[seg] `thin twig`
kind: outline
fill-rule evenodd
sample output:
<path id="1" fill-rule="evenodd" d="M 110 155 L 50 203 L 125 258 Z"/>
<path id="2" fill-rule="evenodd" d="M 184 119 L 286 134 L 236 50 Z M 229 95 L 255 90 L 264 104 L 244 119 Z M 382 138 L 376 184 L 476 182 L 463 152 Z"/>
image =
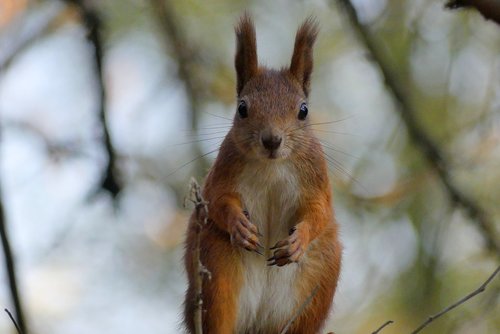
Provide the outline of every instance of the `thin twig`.
<path id="1" fill-rule="evenodd" d="M 389 320 L 387 321 L 377 329 L 373 332 L 371 333 L 373 334 L 377 334 L 381 331 L 387 326 L 395 322 L 391 320 Z"/>
<path id="2" fill-rule="evenodd" d="M 194 284 L 195 296 L 194 305 L 195 303 L 195 308 L 193 317 L 194 322 L 195 334 L 202 334 L 203 331 L 202 326 L 202 320 L 203 296 L 202 291 L 203 277 L 206 276 L 211 280 L 211 275 L 207 268 L 202 263 L 200 257 L 200 245 L 201 231 L 208 221 L 208 202 L 204 200 L 201 194 L 201 188 L 194 178 L 191 178 L 190 187 L 189 193 L 190 193 L 189 199 L 195 206 L 195 214 L 197 222 L 196 229 L 196 242 L 193 259 L 194 266 L 197 273 Z"/>
<path id="3" fill-rule="evenodd" d="M 455 308 L 464 303 L 468 300 L 481 293 L 485 290 L 488 285 L 500 271 L 500 265 L 487 279 L 481 286 L 456 302 L 447 307 L 438 313 L 429 317 L 426 321 L 421 324 L 418 328 L 411 332 L 411 334 L 415 334 L 419 332 L 428 325 L 436 319 L 440 317 Z"/>
<path id="4" fill-rule="evenodd" d="M 287 323 L 280 333 L 281 334 L 286 334 L 295 321 L 309 304 L 310 304 L 312 300 L 317 293 L 319 289 L 319 285 L 317 285 L 313 290 L 306 300 L 303 303 L 297 311 L 293 316 Z"/>
<path id="5" fill-rule="evenodd" d="M 14 325 L 18 333 L 19 334 L 23 334 L 23 333 L 15 319 L 11 313 L 8 309 L 4 309 L 4 310 L 8 315 L 10 319 Z"/>
<path id="6" fill-rule="evenodd" d="M 111 142 L 111 138 L 109 133 L 106 106 L 106 94 L 104 82 L 103 67 L 104 50 L 101 35 L 102 23 L 97 11 L 84 0 L 62 0 L 67 3 L 75 5 L 80 13 L 82 21 L 88 32 L 87 38 L 94 48 L 94 56 L 93 58 L 95 67 L 99 109 L 98 113 L 103 135 L 104 146 L 108 157 L 108 161 L 100 187 L 110 193 L 113 197 L 117 196 L 121 189 L 116 172 L 116 154 Z"/>
<path id="7" fill-rule="evenodd" d="M 434 142 L 426 131 L 419 123 L 416 118 L 416 113 L 412 105 L 408 99 L 401 84 L 399 84 L 389 65 L 372 39 L 368 29 L 359 22 L 357 14 L 352 4 L 349 0 L 336 0 L 341 3 L 350 22 L 357 35 L 366 48 L 374 62 L 379 68 L 388 89 L 391 94 L 396 106 L 396 110 L 401 118 L 407 129 L 409 135 L 416 147 L 418 147 L 430 166 L 435 170 L 446 191 L 448 197 L 453 204 L 463 209 L 470 219 L 476 221 L 483 238 L 485 239 L 487 248 L 494 251 L 498 255 L 500 255 L 500 239 L 496 234 L 495 224 L 482 207 L 455 184 L 450 173 L 450 164 L 441 148 Z"/>
<path id="8" fill-rule="evenodd" d="M 21 334 L 27 333 L 27 329 L 24 315 L 20 296 L 18 290 L 16 274 L 16 268 L 10 243 L 7 233 L 5 221 L 5 217 L 3 208 L 3 204 L 0 197 L 0 234 L 2 242 L 3 250 L 5 261 L 5 266 L 8 278 L 9 288 L 17 319 L 17 323 L 11 315 L 9 311 L 6 310 L 9 315 L 13 321 L 16 327 Z"/>

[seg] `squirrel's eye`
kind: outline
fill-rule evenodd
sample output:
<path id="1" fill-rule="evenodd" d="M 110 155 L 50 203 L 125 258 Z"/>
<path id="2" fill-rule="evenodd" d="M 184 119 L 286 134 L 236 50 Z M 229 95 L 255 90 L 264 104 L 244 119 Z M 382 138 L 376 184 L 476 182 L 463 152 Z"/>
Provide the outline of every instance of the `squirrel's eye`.
<path id="1" fill-rule="evenodd" d="M 305 120 L 307 116 L 308 112 L 308 108 L 306 103 L 302 103 L 300 107 L 300 109 L 298 115 L 298 119 L 301 120 Z"/>
<path id="2" fill-rule="evenodd" d="M 241 118 L 245 118 L 248 117 L 247 105 L 246 105 L 245 101 L 242 100 L 238 105 L 238 108 L 237 108 L 239 115 Z"/>

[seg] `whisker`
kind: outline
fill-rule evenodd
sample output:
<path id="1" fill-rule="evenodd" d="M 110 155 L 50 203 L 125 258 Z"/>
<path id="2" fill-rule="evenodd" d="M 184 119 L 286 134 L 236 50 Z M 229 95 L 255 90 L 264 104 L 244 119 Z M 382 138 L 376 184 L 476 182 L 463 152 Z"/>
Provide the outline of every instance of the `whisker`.
<path id="1" fill-rule="evenodd" d="M 251 133 L 247 136 L 249 137 L 243 138 L 243 139 L 236 142 L 236 144 L 244 144 L 251 141 L 253 138 L 255 134 L 256 133 Z"/>
<path id="2" fill-rule="evenodd" d="M 312 123 L 306 124 L 295 129 L 292 129 L 291 132 L 295 131 L 308 127 L 318 125 L 323 125 L 337 123 L 351 118 L 355 116 L 351 115 L 344 118 L 332 121 L 324 122 Z"/>
<path id="3" fill-rule="evenodd" d="M 345 175 L 356 184 L 362 188 L 363 190 L 367 189 L 361 184 L 359 180 L 352 175 L 342 164 L 342 163 L 330 155 L 325 152 L 323 152 L 325 157 L 328 157 L 332 163 L 334 168 L 338 169 L 337 170 Z"/>
<path id="4" fill-rule="evenodd" d="M 323 122 L 311 123 L 306 126 L 320 125 L 323 125 L 336 123 L 344 121 L 350 119 L 354 117 L 355 116 L 351 115 L 343 118 L 331 121 Z"/>
<path id="5" fill-rule="evenodd" d="M 341 135 L 345 135 L 358 137 L 358 135 L 350 133 L 334 131 L 330 130 L 321 129 L 311 128 L 315 131 L 323 132 L 328 133 L 336 134 Z"/>
<path id="6" fill-rule="evenodd" d="M 222 116 L 215 114 L 205 111 L 203 111 L 203 112 L 212 116 L 215 117 L 227 120 L 232 121 L 232 119 Z"/>
<path id="7" fill-rule="evenodd" d="M 230 123 L 226 125 L 219 125 L 207 127 L 198 127 L 197 130 L 201 130 L 218 129 L 225 129 L 230 128 L 232 127 L 232 123 Z M 195 131 L 194 129 L 193 131 Z"/>
<path id="8" fill-rule="evenodd" d="M 223 130 L 228 131 L 231 127 L 233 125 L 226 125 L 228 126 L 224 126 L 204 127 L 200 127 L 196 129 L 190 129 L 178 130 L 184 135 L 197 135 L 199 131 L 212 130 L 218 130 L 216 131 Z"/>
<path id="9" fill-rule="evenodd" d="M 168 147 L 172 147 L 184 145 L 190 144 L 207 141 L 210 141 L 223 138 L 226 136 L 219 136 L 217 137 L 207 138 L 196 140 L 186 142 L 182 143 L 179 143 L 167 146 Z"/>
<path id="10" fill-rule="evenodd" d="M 324 151 L 322 151 L 324 159 L 328 162 L 328 168 L 333 174 L 337 174 L 330 168 L 332 168 L 337 171 L 346 176 L 351 180 L 358 185 L 363 189 L 366 190 L 366 188 L 345 168 L 339 160 L 330 155 Z M 297 145 L 301 146 L 302 148 L 309 149 L 308 145 L 303 142 L 300 141 L 296 141 Z M 307 138 L 304 136 L 297 136 L 298 138 L 302 137 Z"/>
<path id="11" fill-rule="evenodd" d="M 321 140 L 319 140 L 323 147 L 327 148 L 353 158 L 359 159 L 359 157 L 346 152 L 342 150 L 337 147 L 336 148 L 333 144 L 327 143 Z"/>
<path id="12" fill-rule="evenodd" d="M 201 155 L 183 164 L 166 175 L 166 176 L 163 177 L 166 178 L 172 175 L 177 172 L 184 167 L 196 161 L 197 160 L 202 158 L 219 150 L 220 148 L 220 146 L 215 149 Z"/>
<path id="13" fill-rule="evenodd" d="M 334 171 L 331 169 L 334 167 L 334 163 L 333 162 L 328 155 L 326 157 L 323 151 L 323 155 L 324 159 L 329 163 L 327 163 L 327 167 L 330 172 L 334 174 Z M 297 141 L 296 140 L 296 145 L 297 145 L 302 148 L 309 150 L 309 146 L 303 142 Z M 289 145 L 287 147 L 291 149 L 292 150 L 295 148 Z M 289 143 L 287 142 L 286 142 L 285 146 Z"/>
<path id="14" fill-rule="evenodd" d="M 187 136 L 193 137 L 200 136 L 208 136 L 218 134 L 225 134 L 229 131 L 225 130 L 223 131 L 218 131 L 202 133 L 198 133 L 188 134 Z"/>
<path id="15" fill-rule="evenodd" d="M 343 154 L 354 158 L 358 159 L 360 158 L 356 156 L 344 151 L 333 144 L 329 143 L 322 139 L 317 138 L 319 139 L 318 140 L 323 147 L 327 148 L 332 150 Z M 297 139 L 301 140 L 304 139 L 308 139 L 308 137 L 304 135 L 296 134 L 294 134 L 290 136 L 292 139 Z"/>
<path id="16" fill-rule="evenodd" d="M 222 143 L 222 141 L 218 143 L 217 143 L 219 146 L 215 149 L 201 155 L 181 165 L 165 176 L 164 178 L 166 178 L 170 176 L 178 171 L 183 168 L 199 159 L 204 157 L 217 151 L 220 149 L 220 144 Z M 237 142 L 238 144 L 242 144 L 246 142 L 251 140 L 253 138 L 253 134 L 251 134 L 251 135 Z M 226 138 L 224 137 L 219 137 L 222 138 Z"/>

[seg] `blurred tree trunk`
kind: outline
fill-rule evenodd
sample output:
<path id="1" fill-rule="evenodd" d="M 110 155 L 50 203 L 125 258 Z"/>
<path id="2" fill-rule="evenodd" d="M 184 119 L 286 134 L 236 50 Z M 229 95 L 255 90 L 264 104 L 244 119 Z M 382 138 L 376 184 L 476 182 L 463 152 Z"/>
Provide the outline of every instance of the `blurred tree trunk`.
<path id="1" fill-rule="evenodd" d="M 108 126 L 107 112 L 106 107 L 106 92 L 103 71 L 103 67 L 104 49 L 101 36 L 102 24 L 101 20 L 96 10 L 85 0 L 61 0 L 67 3 L 75 6 L 78 10 L 80 14 L 82 22 L 88 33 L 87 37 L 94 49 L 93 61 L 94 65 L 94 70 L 96 77 L 98 101 L 99 110 L 98 115 L 101 125 L 104 147 L 108 157 L 108 161 L 106 165 L 100 185 L 101 189 L 106 190 L 115 198 L 121 190 L 121 186 L 118 179 L 116 164 L 116 154 L 112 144 Z"/>
<path id="2" fill-rule="evenodd" d="M 181 22 L 177 19 L 179 16 L 175 14 L 175 10 L 171 1 L 159 0 L 152 0 L 152 6 L 159 25 L 164 36 L 165 45 L 171 53 L 170 55 L 178 65 L 178 77 L 184 84 L 187 100 L 190 120 L 192 130 L 197 130 L 199 126 L 199 122 L 203 97 L 201 88 L 194 70 L 194 66 L 198 59 L 198 51 L 190 44 L 185 35 Z M 208 164 L 205 158 L 206 154 L 202 152 L 198 141 L 193 146 L 197 158 L 192 162 L 195 162 L 195 173 L 203 175 L 208 168 Z"/>

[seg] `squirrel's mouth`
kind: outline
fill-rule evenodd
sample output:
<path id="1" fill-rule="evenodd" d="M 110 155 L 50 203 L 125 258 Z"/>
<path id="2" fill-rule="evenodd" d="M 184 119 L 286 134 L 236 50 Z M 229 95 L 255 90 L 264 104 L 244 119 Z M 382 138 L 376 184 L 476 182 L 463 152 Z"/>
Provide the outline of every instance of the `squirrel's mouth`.
<path id="1" fill-rule="evenodd" d="M 269 150 L 260 148 L 255 151 L 256 157 L 260 160 L 268 160 L 266 161 L 272 160 L 276 160 L 282 158 L 282 153 L 279 149 Z"/>
<path id="2" fill-rule="evenodd" d="M 270 150 L 272 151 L 267 151 L 269 152 L 267 157 L 270 159 L 276 159 L 278 156 L 277 151 L 279 150 Z"/>
<path id="3" fill-rule="evenodd" d="M 261 157 L 262 157 L 266 160 L 275 160 L 273 161 L 286 159 L 288 158 L 290 154 L 289 150 L 288 150 L 284 148 L 277 148 L 279 149 L 261 151 Z"/>

